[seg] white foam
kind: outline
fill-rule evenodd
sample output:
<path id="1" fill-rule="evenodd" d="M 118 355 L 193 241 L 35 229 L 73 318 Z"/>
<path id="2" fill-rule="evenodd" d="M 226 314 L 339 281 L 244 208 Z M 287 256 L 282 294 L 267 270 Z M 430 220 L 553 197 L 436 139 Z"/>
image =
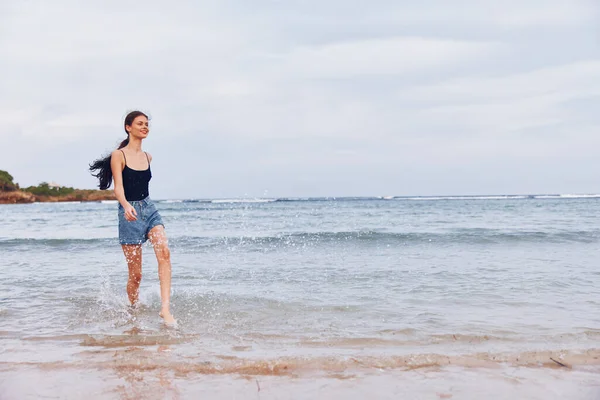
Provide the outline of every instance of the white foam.
<path id="1" fill-rule="evenodd" d="M 60 205 L 76 204 L 80 204 L 83 202 L 81 201 L 58 201 L 56 202 L 34 202 L 37 203 L 46 203 L 55 205 L 62 204 Z"/>
<path id="2" fill-rule="evenodd" d="M 528 196 L 516 195 L 506 195 L 502 196 L 450 196 L 428 197 L 407 197 L 395 198 L 398 200 L 417 200 L 421 201 L 436 200 L 500 200 L 523 199 L 528 198 Z"/>
<path id="3" fill-rule="evenodd" d="M 563 198 L 600 198 L 600 194 L 561 194 L 560 197 Z"/>
<path id="4" fill-rule="evenodd" d="M 116 200 L 102 200 L 101 203 L 104 204 L 116 204 L 119 202 Z"/>
<path id="5" fill-rule="evenodd" d="M 254 199 L 216 199 L 211 201 L 211 203 L 264 203 L 273 202 L 277 200 L 275 199 L 264 199 L 256 198 Z"/>
<path id="6" fill-rule="evenodd" d="M 600 194 L 554 194 L 550 195 L 536 195 L 532 196 L 538 199 L 568 199 L 589 198 L 600 198 Z"/>

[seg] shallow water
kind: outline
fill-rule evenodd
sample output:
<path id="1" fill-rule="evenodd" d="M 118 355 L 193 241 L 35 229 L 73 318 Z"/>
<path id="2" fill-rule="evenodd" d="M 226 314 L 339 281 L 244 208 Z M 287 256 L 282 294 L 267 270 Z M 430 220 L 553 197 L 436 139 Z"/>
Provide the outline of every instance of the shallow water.
<path id="1" fill-rule="evenodd" d="M 488 398 L 589 398 L 600 383 L 600 335 L 599 290 L 600 198 L 575 196 L 503 197 L 478 198 L 378 198 L 187 201 L 156 201 L 169 235 L 173 265 L 173 311 L 179 322 L 178 330 L 162 327 L 158 314 L 160 302 L 156 260 L 149 245 L 144 245 L 144 270 L 139 309 L 129 309 L 125 290 L 127 267 L 117 240 L 117 205 L 112 203 L 0 205 L 0 293 L 0 399 L 63 391 L 60 381 L 71 375 L 87 376 L 57 397 L 76 398 L 77 391 L 96 391 L 98 398 L 174 397 L 202 392 L 209 381 L 223 397 L 299 398 L 348 398 L 350 393 L 379 393 L 392 399 L 403 393 L 414 398 L 478 398 L 477 393 Z M 38 393 L 17 377 L 40 377 Z M 146 393 L 134 384 L 140 375 L 155 391 Z M 504 391 L 506 397 L 494 397 L 495 388 Z M 263 389 L 258 391 L 255 376 L 263 380 Z"/>

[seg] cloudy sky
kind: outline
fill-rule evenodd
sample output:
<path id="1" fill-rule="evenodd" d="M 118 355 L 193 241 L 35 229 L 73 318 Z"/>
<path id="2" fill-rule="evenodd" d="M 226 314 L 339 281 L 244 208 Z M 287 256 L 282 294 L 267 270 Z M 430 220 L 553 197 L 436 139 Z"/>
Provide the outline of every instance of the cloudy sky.
<path id="1" fill-rule="evenodd" d="M 115 148 L 125 136 L 121 120 L 129 110 L 140 109 L 151 115 L 151 133 L 143 147 L 154 156 L 151 195 L 155 198 L 278 196 L 413 195 L 536 193 L 600 193 L 600 3 L 586 0 L 384 0 L 263 0 L 151 1 L 0 0 L 0 169 L 8 170 L 23 187 L 48 180 L 85 189 L 96 185 L 86 168 L 93 159 Z"/>

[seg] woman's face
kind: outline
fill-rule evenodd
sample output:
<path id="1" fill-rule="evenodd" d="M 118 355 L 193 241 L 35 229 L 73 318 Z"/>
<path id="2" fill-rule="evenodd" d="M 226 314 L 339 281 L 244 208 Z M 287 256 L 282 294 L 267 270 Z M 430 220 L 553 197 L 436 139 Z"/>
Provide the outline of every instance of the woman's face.
<path id="1" fill-rule="evenodd" d="M 134 119 L 131 125 L 125 127 L 131 136 L 141 139 L 147 138 L 149 131 L 149 126 L 148 119 L 144 116 L 139 116 Z"/>

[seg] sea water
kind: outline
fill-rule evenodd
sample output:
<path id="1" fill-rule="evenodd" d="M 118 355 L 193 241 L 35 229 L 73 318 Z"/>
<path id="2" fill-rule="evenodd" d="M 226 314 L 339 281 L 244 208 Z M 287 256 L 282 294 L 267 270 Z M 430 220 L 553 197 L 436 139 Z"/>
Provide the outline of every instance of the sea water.
<path id="1" fill-rule="evenodd" d="M 575 399 L 600 398 L 600 200 L 599 196 L 539 195 L 523 196 L 155 200 L 166 226 L 172 258 L 172 310 L 179 323 L 177 330 L 163 326 L 159 317 L 160 300 L 156 258 L 149 242 L 143 246 L 143 274 L 139 309 L 130 309 L 126 295 L 127 265 L 117 239 L 117 202 L 0 205 L 0 399 L 47 398 L 283 398 L 480 398 Z"/>

